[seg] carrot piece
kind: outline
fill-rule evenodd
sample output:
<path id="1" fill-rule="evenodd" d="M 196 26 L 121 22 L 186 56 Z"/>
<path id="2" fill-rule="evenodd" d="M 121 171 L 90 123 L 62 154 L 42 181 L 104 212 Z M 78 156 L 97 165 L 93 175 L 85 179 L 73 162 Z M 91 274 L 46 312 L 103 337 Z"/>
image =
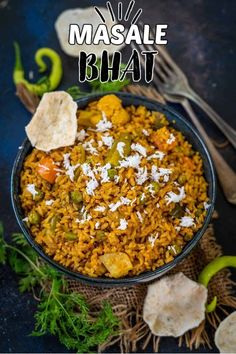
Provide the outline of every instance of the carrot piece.
<path id="1" fill-rule="evenodd" d="M 194 171 L 195 169 L 195 165 L 193 161 L 193 160 L 186 156 L 184 156 L 183 159 L 183 166 L 187 168 L 188 169 L 190 170 L 188 171 Z"/>
<path id="2" fill-rule="evenodd" d="M 168 143 L 169 138 L 170 140 L 171 134 L 168 128 L 166 127 L 162 127 L 152 134 L 151 139 L 152 137 L 152 141 L 155 146 L 162 151 L 167 152 L 172 150 L 177 144 L 176 140 L 174 139 L 173 141 L 169 142 Z"/>
<path id="3" fill-rule="evenodd" d="M 43 157 L 40 161 L 38 165 L 37 171 L 40 176 L 47 181 L 52 184 L 55 182 L 56 176 L 57 175 L 56 166 L 54 163 L 53 159 L 52 159 L 49 157 Z"/>

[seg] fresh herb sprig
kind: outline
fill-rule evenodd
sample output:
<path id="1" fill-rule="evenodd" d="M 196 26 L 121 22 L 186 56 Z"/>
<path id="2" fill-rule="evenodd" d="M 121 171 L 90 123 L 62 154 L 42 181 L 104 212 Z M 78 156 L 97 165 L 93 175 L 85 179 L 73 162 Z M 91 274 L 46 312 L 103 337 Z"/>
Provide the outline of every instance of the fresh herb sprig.
<path id="1" fill-rule="evenodd" d="M 35 317 L 35 329 L 31 335 L 36 336 L 41 336 L 49 333 L 58 337 L 61 343 L 65 345 L 68 349 L 77 351 L 81 353 L 88 352 L 93 349 L 99 344 L 103 343 L 111 336 L 117 334 L 119 326 L 119 322 L 117 318 L 113 313 L 111 306 L 105 301 L 100 312 L 96 317 L 92 316 L 90 309 L 85 299 L 81 294 L 69 291 L 68 284 L 62 275 L 51 267 L 40 260 L 35 252 L 29 245 L 22 234 L 12 234 L 13 243 L 9 244 L 4 240 L 3 233 L 3 227 L 0 222 L 0 263 L 5 264 L 7 260 L 14 271 L 20 276 L 19 287 L 20 291 L 32 290 L 38 285 L 40 299 Z"/>
<path id="2" fill-rule="evenodd" d="M 89 85 L 91 86 L 92 90 L 92 92 L 105 92 L 112 91 L 116 92 L 120 91 L 123 87 L 127 86 L 130 82 L 130 80 L 129 79 L 117 80 L 112 81 L 111 79 L 111 75 L 110 74 L 109 79 L 107 82 L 101 82 L 100 79 L 96 79 L 92 81 L 89 81 Z M 96 65 L 100 71 L 101 65 L 101 60 L 98 60 Z M 126 65 L 122 64 L 120 65 L 120 69 L 124 69 Z M 88 70 L 88 74 L 90 75 L 90 70 Z"/>
<path id="3" fill-rule="evenodd" d="M 106 341 L 111 334 L 114 334 L 114 328 L 117 328 L 118 322 L 111 309 L 110 305 L 105 303 L 97 318 L 90 317 L 89 308 L 85 300 L 80 294 L 74 293 L 67 293 L 67 289 L 66 285 L 61 278 L 58 279 L 53 279 L 51 289 L 49 295 L 43 297 L 39 304 L 35 317 L 36 321 L 35 330 L 32 335 L 37 336 L 41 336 L 47 333 L 55 335 L 59 338 L 60 342 L 64 344 L 68 349 L 75 350 L 81 353 L 85 353 Z"/>
<path id="4" fill-rule="evenodd" d="M 38 258 L 35 252 L 29 245 L 24 238 L 22 234 L 12 234 L 13 244 L 6 243 L 3 237 L 3 227 L 0 222 L 0 263 L 5 264 L 7 260 L 15 273 L 21 276 L 19 283 L 19 288 L 20 292 L 29 291 L 35 286 L 41 284 L 41 282 L 47 279 L 49 275 L 49 270 L 44 265 L 40 265 Z"/>
<path id="5" fill-rule="evenodd" d="M 89 94 L 98 93 L 113 92 L 117 92 L 123 89 L 125 86 L 129 85 L 130 81 L 129 79 L 119 80 L 112 81 L 111 78 L 106 82 L 102 82 L 98 79 L 93 80 L 88 82 L 91 88 L 91 93 L 86 92 L 82 92 L 78 86 L 76 85 L 72 86 L 67 89 L 67 91 L 72 97 L 75 100 L 85 96 L 88 96 Z M 99 60 L 96 65 L 97 65 L 98 69 L 100 69 L 101 65 L 101 61 Z M 121 64 L 120 69 L 124 68 L 124 64 Z M 88 68 L 88 75 L 90 75 L 90 71 Z"/>
<path id="6" fill-rule="evenodd" d="M 79 86 L 74 85 L 70 87 L 65 91 L 70 94 L 73 99 L 76 100 L 82 97 L 87 96 L 92 93 L 84 92 L 82 92 L 79 87 Z"/>

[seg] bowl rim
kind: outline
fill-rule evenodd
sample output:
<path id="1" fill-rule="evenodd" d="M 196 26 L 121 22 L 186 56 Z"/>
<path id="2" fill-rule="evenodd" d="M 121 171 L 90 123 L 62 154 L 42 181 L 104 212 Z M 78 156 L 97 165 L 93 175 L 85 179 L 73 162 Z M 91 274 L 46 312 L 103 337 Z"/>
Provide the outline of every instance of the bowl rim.
<path id="1" fill-rule="evenodd" d="M 119 278 L 99 277 L 94 277 L 88 276 L 65 267 L 54 260 L 44 252 L 42 247 L 36 243 L 33 237 L 26 226 L 21 217 L 21 211 L 19 196 L 14 193 L 16 185 L 15 177 L 19 167 L 18 166 L 21 160 L 22 152 L 30 149 L 31 144 L 28 138 L 26 137 L 21 146 L 22 147 L 17 154 L 13 165 L 10 184 L 11 200 L 14 212 L 18 223 L 26 239 L 36 252 L 47 262 L 52 266 L 64 274 L 81 282 L 94 286 L 113 287 L 118 286 L 130 286 L 139 283 L 147 282 L 155 279 L 167 272 L 178 264 L 190 253 L 200 240 L 210 222 L 214 209 L 216 194 L 216 182 L 215 171 L 211 156 L 202 138 L 196 128 L 177 111 L 168 105 L 165 105 L 147 97 L 135 95 L 130 93 L 118 92 L 107 92 L 103 93 L 91 94 L 74 101 L 78 104 L 82 104 L 86 105 L 90 102 L 108 94 L 114 94 L 121 98 L 131 98 L 135 100 L 143 101 L 143 105 L 146 106 L 145 103 L 154 104 L 162 110 L 178 118 L 189 130 L 193 136 L 197 139 L 201 146 L 205 156 L 207 165 L 209 166 L 210 178 L 209 188 L 211 189 L 212 198 L 210 202 L 210 206 L 207 210 L 207 214 L 203 225 L 186 245 L 180 254 L 175 257 L 172 261 L 159 267 L 154 270 L 145 271 L 136 276 Z M 19 189 L 19 180 L 17 186 Z"/>

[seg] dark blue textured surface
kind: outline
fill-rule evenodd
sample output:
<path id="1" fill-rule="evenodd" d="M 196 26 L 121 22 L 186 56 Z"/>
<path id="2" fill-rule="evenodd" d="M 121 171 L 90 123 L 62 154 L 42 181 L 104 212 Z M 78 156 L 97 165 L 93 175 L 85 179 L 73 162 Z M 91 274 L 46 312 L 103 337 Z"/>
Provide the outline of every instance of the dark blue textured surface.
<path id="1" fill-rule="evenodd" d="M 232 126 L 236 127 L 235 110 L 236 42 L 236 4 L 234 0 L 219 1 L 209 0 L 136 0 L 137 6 L 141 6 L 144 10 L 143 21 L 147 23 L 169 23 L 168 34 L 169 48 L 179 64 L 184 68 L 195 88 Z M 44 0 L 9 0 L 6 7 L 1 7 L 4 1 L 0 1 L 0 129 L 1 133 L 0 144 L 0 174 L 1 178 L 0 199 L 0 219 L 4 222 L 7 239 L 12 231 L 19 231 L 10 203 L 10 173 L 15 155 L 20 144 L 25 136 L 24 128 L 30 117 L 14 94 L 15 90 L 12 81 L 13 54 L 12 41 L 17 40 L 21 43 L 24 65 L 27 73 L 32 69 L 36 75 L 36 69 L 33 59 L 34 52 L 40 47 L 48 46 L 57 50 L 62 57 L 65 74 L 60 88 L 67 87 L 77 82 L 77 64 L 76 59 L 67 57 L 60 49 L 54 29 L 55 18 L 65 9 L 81 6 L 101 5 L 106 1 L 60 0 L 56 1 Z M 27 336 L 33 329 L 33 315 L 36 303 L 30 294 L 19 295 L 17 288 L 17 278 L 7 266 L 1 269 L 0 284 L 0 352 L 64 352 L 65 348 L 59 344 L 56 338 L 50 337 L 35 338 Z M 216 207 L 221 217 L 215 222 L 216 235 L 226 254 L 236 254 L 236 231 L 235 208 L 226 203 L 219 189 Z M 177 342 L 173 339 L 166 338 L 162 340 L 161 351 L 166 352 L 178 352 Z M 223 140 L 216 128 L 198 111 L 201 118 L 210 135 L 219 140 Z M 232 166 L 236 166 L 235 152 L 229 146 L 221 152 Z M 208 349 L 200 348 L 202 352 Z"/>

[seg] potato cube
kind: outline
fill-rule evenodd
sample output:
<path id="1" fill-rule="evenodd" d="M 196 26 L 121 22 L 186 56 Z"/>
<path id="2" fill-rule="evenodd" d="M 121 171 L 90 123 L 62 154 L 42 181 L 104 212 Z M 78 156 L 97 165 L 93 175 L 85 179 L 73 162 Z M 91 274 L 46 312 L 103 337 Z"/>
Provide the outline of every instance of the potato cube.
<path id="1" fill-rule="evenodd" d="M 128 255 L 126 253 L 120 252 L 115 252 L 113 253 L 107 253 L 102 256 L 100 256 L 100 259 L 110 274 L 113 278 L 119 278 L 128 274 L 129 270 L 131 270 L 133 267 Z"/>

